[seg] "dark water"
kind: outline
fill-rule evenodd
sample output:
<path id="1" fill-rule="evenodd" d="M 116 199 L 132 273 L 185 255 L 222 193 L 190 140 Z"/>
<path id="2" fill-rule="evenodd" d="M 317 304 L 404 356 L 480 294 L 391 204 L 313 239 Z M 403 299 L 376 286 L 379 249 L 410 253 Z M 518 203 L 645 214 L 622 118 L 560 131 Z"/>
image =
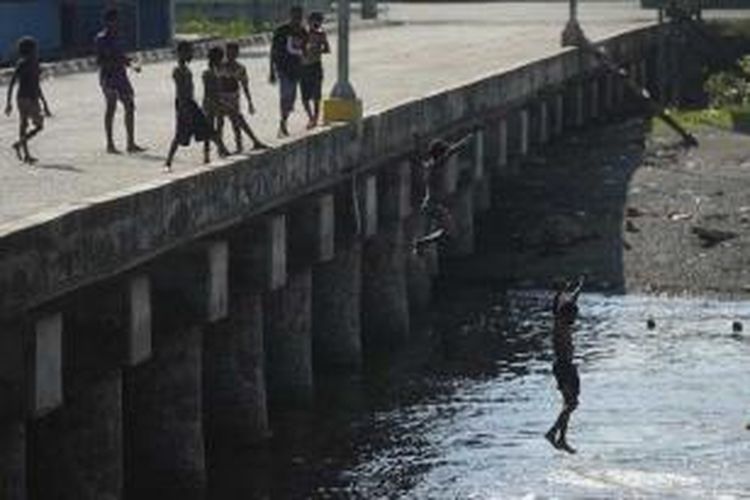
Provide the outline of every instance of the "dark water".
<path id="1" fill-rule="evenodd" d="M 620 296 L 585 295 L 575 336 L 582 382 L 581 406 L 572 419 L 569 440 L 580 452 L 574 456 L 558 453 L 541 437 L 560 409 L 550 370 L 549 317 L 545 292 L 493 295 L 483 311 L 445 311 L 433 329 L 411 349 L 368 371 L 361 379 L 324 382 L 314 411 L 274 416 L 277 438 L 265 449 L 234 455 L 215 467 L 212 498 L 424 498 L 428 499 L 645 498 L 750 498 L 750 431 L 744 429 L 750 418 L 750 332 L 733 334 L 730 322 L 750 319 L 750 305 L 744 303 Z M 656 329 L 646 329 L 645 318 L 654 317 Z"/>

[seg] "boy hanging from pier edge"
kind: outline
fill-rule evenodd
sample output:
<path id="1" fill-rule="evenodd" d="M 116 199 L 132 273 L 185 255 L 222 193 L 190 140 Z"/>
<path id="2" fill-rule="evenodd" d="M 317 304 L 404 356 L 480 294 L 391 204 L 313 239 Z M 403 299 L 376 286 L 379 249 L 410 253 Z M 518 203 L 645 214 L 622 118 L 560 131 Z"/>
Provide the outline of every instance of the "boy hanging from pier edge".
<path id="1" fill-rule="evenodd" d="M 40 84 L 40 70 L 37 43 L 33 37 L 23 37 L 18 42 L 17 47 L 19 58 L 8 89 L 5 112 L 9 117 L 12 113 L 12 99 L 14 88 L 18 83 L 18 90 L 16 94 L 16 103 L 19 116 L 19 139 L 12 146 L 19 160 L 32 165 L 38 160 L 29 153 L 28 142 L 43 130 L 45 115 L 50 118 L 51 114 Z M 34 128 L 28 131 L 30 122 Z"/>
<path id="2" fill-rule="evenodd" d="M 210 163 L 210 149 L 209 142 L 215 143 L 221 156 L 226 156 L 228 153 L 217 133 L 213 128 L 209 120 L 196 102 L 194 96 L 194 86 L 192 73 L 188 65 L 193 59 L 193 48 L 191 42 L 181 41 L 177 46 L 178 65 L 173 71 L 172 76 L 175 84 L 176 94 L 175 106 L 176 111 L 175 134 L 171 144 L 165 166 L 165 171 L 171 171 L 172 162 L 178 146 L 188 146 L 192 139 L 204 143 L 204 163 Z"/>

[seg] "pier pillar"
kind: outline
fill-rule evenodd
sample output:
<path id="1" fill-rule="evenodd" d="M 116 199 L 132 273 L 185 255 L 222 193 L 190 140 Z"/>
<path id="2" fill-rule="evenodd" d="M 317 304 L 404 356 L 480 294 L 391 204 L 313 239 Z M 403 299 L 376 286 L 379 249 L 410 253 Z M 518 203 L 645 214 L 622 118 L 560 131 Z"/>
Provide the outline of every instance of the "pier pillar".
<path id="1" fill-rule="evenodd" d="M 574 121 L 574 126 L 577 128 L 583 127 L 585 123 L 585 92 L 584 83 L 579 81 L 574 84 L 573 94 L 574 108 L 574 113 L 573 117 Z"/>
<path id="2" fill-rule="evenodd" d="M 559 137 L 563 135 L 564 132 L 565 116 L 564 92 L 557 92 L 554 98 L 554 120 L 553 131 L 555 137 Z"/>
<path id="3" fill-rule="evenodd" d="M 377 184 L 374 175 L 365 180 L 365 220 L 372 219 L 377 220 L 376 234 L 365 233 L 362 268 L 362 320 L 363 342 L 366 351 L 388 351 L 400 345 L 409 337 L 410 325 L 406 273 L 405 253 L 407 249 L 402 221 L 403 207 L 399 207 L 402 199 L 400 184 L 406 178 L 399 173 L 401 165 L 397 164 L 383 174 L 382 180 Z M 445 181 L 448 188 L 454 183 L 456 158 L 446 164 Z M 374 209 L 379 216 L 370 213 Z M 377 195 L 373 200 L 372 193 Z"/>
<path id="4" fill-rule="evenodd" d="M 530 118 L 528 109 L 524 108 L 519 111 L 519 153 L 522 158 L 526 157 L 530 150 Z"/>
<path id="5" fill-rule="evenodd" d="M 615 79 L 617 78 L 613 73 L 608 71 L 604 78 L 604 106 L 607 113 L 614 111 L 615 105 Z"/>
<path id="6" fill-rule="evenodd" d="M 221 335 L 217 326 L 227 319 L 229 307 L 228 278 L 228 242 L 208 240 L 174 252 L 155 262 L 151 282 L 153 327 L 151 336 L 153 351 L 150 360 L 126 372 L 124 388 L 126 494 L 128 498 L 158 497 L 163 498 L 202 499 L 206 488 L 205 444 L 203 422 L 204 417 L 203 372 L 204 354 L 210 364 L 216 362 L 212 348 L 217 340 L 212 336 L 204 346 L 204 335 Z M 216 401 L 215 393 L 206 397 L 212 403 Z"/>
<path id="7" fill-rule="evenodd" d="M 0 418 L 0 498 L 11 500 L 27 500 L 26 466 L 27 452 L 26 426 L 24 421 L 19 418 L 7 418 Z"/>
<path id="8" fill-rule="evenodd" d="M 501 174 L 507 172 L 509 163 L 508 142 L 508 125 L 507 120 L 503 118 L 499 121 L 498 128 L 498 154 L 497 169 Z"/>
<path id="9" fill-rule="evenodd" d="M 595 121 L 599 118 L 600 114 L 600 84 L 598 76 L 595 76 L 591 78 L 589 85 L 590 87 L 589 104 L 589 117 Z"/>
<path id="10" fill-rule="evenodd" d="M 215 302 L 222 305 L 214 308 L 214 324 L 206 327 L 203 340 L 203 409 L 206 447 L 211 455 L 217 451 L 253 445 L 270 436 L 267 411 L 264 363 L 262 288 L 260 284 L 263 262 L 253 252 L 257 235 L 241 227 L 232 233 L 229 243 L 216 246 L 214 252 L 213 281 L 220 290 L 213 293 L 217 298 L 228 294 L 228 300 Z"/>
<path id="11" fill-rule="evenodd" d="M 313 272 L 313 296 L 312 301 L 313 315 L 312 319 L 314 367 L 326 372 L 344 372 L 359 371 L 362 363 L 361 315 L 362 245 L 355 231 L 353 202 L 348 183 L 334 192 L 319 197 L 316 216 L 318 223 L 316 229 L 321 245 L 327 249 L 321 248 Z"/>
<path id="12" fill-rule="evenodd" d="M 542 145 L 546 145 L 549 141 L 550 137 L 549 130 L 549 108 L 548 101 L 542 96 L 539 103 L 539 143 Z"/>
<path id="13" fill-rule="evenodd" d="M 122 407 L 122 364 L 124 339 L 107 313 L 112 310 L 107 300 L 112 297 L 105 294 L 97 301 L 97 295 L 82 292 L 65 305 L 65 318 L 60 314 L 49 316 L 36 323 L 34 386 L 38 386 L 33 406 L 37 417 L 30 422 L 28 438 L 29 496 L 38 499 L 78 498 L 83 499 L 122 498 L 123 480 Z M 62 402 L 64 392 L 64 405 L 51 402 Z"/>
<path id="14" fill-rule="evenodd" d="M 475 134 L 473 142 L 473 167 L 474 189 L 474 201 L 473 206 L 476 211 L 480 213 L 485 212 L 491 208 L 491 174 L 485 166 L 495 157 L 489 150 L 486 140 L 488 129 L 479 129 Z"/>
<path id="15" fill-rule="evenodd" d="M 287 407 L 306 406 L 312 403 L 313 397 L 312 340 L 312 270 L 308 267 L 289 272 L 285 286 L 266 293 L 264 304 L 266 360 L 269 401 L 274 405 Z"/>
<path id="16" fill-rule="evenodd" d="M 453 191 L 449 192 L 450 200 L 450 213 L 453 223 L 453 230 L 448 240 L 446 255 L 450 257 L 463 257 L 473 254 L 475 241 L 474 220 L 474 192 L 475 188 L 474 179 L 476 166 L 475 151 L 465 150 L 458 155 L 458 167 L 455 184 Z M 521 116 L 526 116 L 526 126 L 528 127 L 529 112 L 524 110 Z M 529 137 L 528 130 L 525 135 L 527 141 Z M 524 120 L 522 119 L 522 129 Z"/>

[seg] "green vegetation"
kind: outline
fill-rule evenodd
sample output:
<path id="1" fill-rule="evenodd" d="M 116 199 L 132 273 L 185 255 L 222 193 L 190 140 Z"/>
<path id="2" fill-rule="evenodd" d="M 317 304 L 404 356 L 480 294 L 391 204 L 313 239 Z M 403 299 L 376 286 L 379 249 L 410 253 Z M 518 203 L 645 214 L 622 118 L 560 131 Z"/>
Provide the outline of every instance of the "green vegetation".
<path id="1" fill-rule="evenodd" d="M 737 71 L 722 71 L 709 76 L 704 86 L 709 99 L 709 108 L 694 110 L 671 109 L 670 114 L 688 129 L 694 129 L 702 127 L 713 127 L 727 130 L 750 131 L 750 81 Z M 750 75 L 750 56 L 745 56 L 737 62 L 746 73 Z"/>
<path id="2" fill-rule="evenodd" d="M 237 38 L 271 30 L 270 24 L 264 23 L 259 25 L 254 23 L 247 19 L 237 18 L 225 20 L 219 19 L 213 19 L 206 15 L 198 12 L 194 12 L 180 17 L 177 22 L 176 31 L 180 34 L 200 35 L 213 37 L 230 38 Z"/>

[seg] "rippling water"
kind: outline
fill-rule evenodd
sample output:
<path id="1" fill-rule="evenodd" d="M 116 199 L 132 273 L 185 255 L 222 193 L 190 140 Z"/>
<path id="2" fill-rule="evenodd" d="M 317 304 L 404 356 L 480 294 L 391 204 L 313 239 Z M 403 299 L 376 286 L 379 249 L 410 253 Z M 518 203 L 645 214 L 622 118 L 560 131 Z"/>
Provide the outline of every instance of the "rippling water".
<path id="1" fill-rule="evenodd" d="M 637 297 L 586 295 L 581 298 L 581 315 L 575 335 L 582 386 L 581 405 L 572 418 L 569 440 L 580 452 L 572 456 L 554 450 L 541 436 L 555 419 L 560 403 L 551 372 L 549 297 L 543 293 L 514 293 L 496 296 L 487 308 L 452 322 L 396 362 L 373 370 L 361 381 L 330 384 L 321 393 L 321 407 L 311 413 L 276 417 L 279 439 L 264 453 L 235 458 L 231 470 L 247 479 L 231 482 L 231 494 L 242 492 L 261 497 L 493 499 L 580 498 L 750 498 L 750 432 L 744 428 L 750 420 L 750 332 L 731 333 L 732 320 L 750 320 L 750 305 L 743 303 Z M 655 318 L 656 329 L 646 329 L 647 317 Z M 228 486 L 215 497 L 229 498 Z"/>

